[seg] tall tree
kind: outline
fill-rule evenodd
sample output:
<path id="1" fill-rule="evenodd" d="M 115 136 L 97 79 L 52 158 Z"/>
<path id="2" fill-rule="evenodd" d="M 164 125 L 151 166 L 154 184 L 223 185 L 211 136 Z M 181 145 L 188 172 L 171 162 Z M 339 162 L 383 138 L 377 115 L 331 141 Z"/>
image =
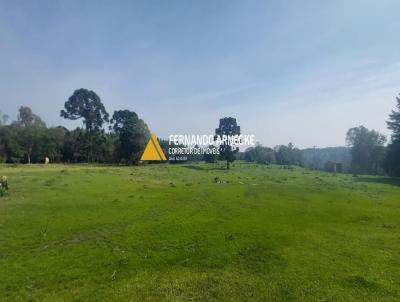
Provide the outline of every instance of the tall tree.
<path id="1" fill-rule="evenodd" d="M 73 95 L 65 102 L 64 106 L 65 110 L 61 110 L 60 116 L 67 119 L 76 120 L 82 118 L 85 126 L 86 132 L 85 134 L 80 136 L 83 149 L 86 149 L 86 154 L 87 162 L 95 161 L 99 154 L 95 154 L 99 148 L 99 143 L 105 143 L 104 133 L 103 132 L 102 127 L 104 123 L 109 121 L 109 116 L 99 96 L 93 91 L 81 88 L 74 91 Z"/>
<path id="2" fill-rule="evenodd" d="M 0 110 L 0 126 L 3 126 L 7 124 L 9 117 L 7 114 L 3 114 Z"/>
<path id="3" fill-rule="evenodd" d="M 391 175 L 396 176 L 400 176 L 400 94 L 399 97 L 396 97 L 397 104 L 396 107 L 397 109 L 392 111 L 392 112 L 389 116 L 389 121 L 387 121 L 388 129 L 392 130 L 391 142 L 388 146 L 387 153 L 386 157 L 384 161 L 384 167 L 386 172 Z"/>
<path id="4" fill-rule="evenodd" d="M 386 141 L 386 137 L 375 130 L 369 130 L 363 126 L 360 126 L 349 129 L 347 133 L 346 140 L 347 144 L 352 148 L 351 153 L 352 159 L 351 164 L 353 172 L 363 174 L 377 174 L 382 164 L 384 156 L 384 145 Z"/>
<path id="5" fill-rule="evenodd" d="M 138 163 L 140 156 L 144 149 L 147 143 L 150 136 L 150 132 L 147 126 L 143 120 L 139 118 L 135 112 L 127 110 L 119 110 L 115 111 L 111 120 L 112 127 L 110 127 L 119 137 L 117 149 L 118 157 L 124 161 L 134 163 Z"/>
<path id="6" fill-rule="evenodd" d="M 230 137 L 241 134 L 240 130 L 240 126 L 238 126 L 235 118 L 230 117 L 226 117 L 221 119 L 220 118 L 219 127 L 215 129 L 215 135 L 221 137 L 225 136 Z M 237 147 L 232 145 L 232 143 L 226 140 L 219 147 L 220 155 L 222 159 L 226 160 L 227 165 L 227 169 L 229 169 L 229 165 L 235 160 L 235 155 L 239 150 Z"/>
<path id="7" fill-rule="evenodd" d="M 68 101 L 65 102 L 64 106 L 65 110 L 63 109 L 60 114 L 62 118 L 63 117 L 67 119 L 75 120 L 83 118 L 83 122 L 87 131 L 92 132 L 90 131 L 100 130 L 105 122 L 109 122 L 109 115 L 106 110 L 99 96 L 93 91 L 81 88 L 74 91 L 73 95 L 69 97 Z"/>
<path id="8" fill-rule="evenodd" d="M 389 121 L 387 121 L 388 129 L 392 130 L 392 137 L 391 135 L 392 141 L 395 141 L 400 140 L 400 93 L 398 98 L 397 96 L 396 98 L 397 104 L 396 106 L 397 110 L 392 110 L 392 112 L 389 116 Z"/>
<path id="9" fill-rule="evenodd" d="M 19 110 L 18 120 L 17 120 L 16 124 L 19 134 L 20 144 L 23 148 L 25 152 L 28 164 L 29 163 L 30 165 L 32 157 L 33 149 L 38 140 L 40 136 L 46 128 L 46 124 L 41 120 L 39 116 L 35 115 L 32 111 L 30 107 L 21 106 Z"/>

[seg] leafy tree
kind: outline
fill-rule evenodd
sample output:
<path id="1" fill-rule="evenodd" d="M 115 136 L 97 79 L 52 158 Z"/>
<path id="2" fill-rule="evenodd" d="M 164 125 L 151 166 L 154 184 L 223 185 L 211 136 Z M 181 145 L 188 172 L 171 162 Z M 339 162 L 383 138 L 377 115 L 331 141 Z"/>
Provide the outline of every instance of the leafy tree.
<path id="1" fill-rule="evenodd" d="M 393 132 L 391 137 L 392 139 L 392 141 L 396 141 L 400 140 L 400 95 L 399 93 L 399 97 L 396 97 L 397 105 L 396 104 L 397 110 L 398 111 L 392 110 L 392 112 L 389 116 L 389 121 L 387 121 L 388 129 L 392 130 L 392 132 Z"/>
<path id="2" fill-rule="evenodd" d="M 44 158 L 47 157 L 50 159 L 50 162 L 59 162 L 63 160 L 64 143 L 65 135 L 68 130 L 63 127 L 59 126 L 60 127 L 55 127 L 49 128 L 42 132 L 42 135 L 38 138 L 38 142 L 37 153 L 34 157 L 36 162 L 43 162 Z"/>
<path id="3" fill-rule="evenodd" d="M 40 139 L 46 131 L 46 125 L 39 117 L 32 112 L 31 108 L 22 106 L 19 109 L 18 120 L 13 122 L 9 125 L 5 125 L 4 116 L 0 126 L 0 161 L 4 162 L 17 163 L 25 160 L 28 163 L 36 161 L 36 156 L 39 152 L 39 148 L 44 145 L 40 143 Z"/>
<path id="4" fill-rule="evenodd" d="M 213 145 L 209 145 L 211 146 L 208 146 L 209 153 L 205 153 L 204 156 L 204 161 L 208 163 L 216 163 L 218 159 L 218 155 L 216 151 L 218 149 Z"/>
<path id="5" fill-rule="evenodd" d="M 277 164 L 282 165 L 290 165 L 292 164 L 291 149 L 292 148 L 290 144 L 287 146 L 283 145 L 275 147 L 276 157 Z"/>
<path id="6" fill-rule="evenodd" d="M 104 143 L 101 146 L 101 159 L 100 157 L 101 162 L 107 163 L 111 163 L 116 162 L 116 143 L 118 140 L 118 136 L 113 133 L 109 133 L 104 135 L 105 139 Z"/>
<path id="7" fill-rule="evenodd" d="M 10 163 L 19 163 L 24 156 L 24 151 L 22 147 L 19 142 L 20 138 L 17 129 L 17 125 L 13 124 L 12 125 L 0 127 L 0 161 Z"/>
<path id="8" fill-rule="evenodd" d="M 240 130 L 240 126 L 238 126 L 235 118 L 230 117 L 226 117 L 221 119 L 220 118 L 219 127 L 215 129 L 215 135 L 221 137 L 226 136 L 230 137 L 241 134 Z M 221 159 L 226 160 L 227 165 L 227 169 L 229 169 L 229 165 L 235 160 L 235 154 L 240 150 L 235 146 L 234 146 L 228 141 L 224 141 L 219 147 L 220 155 Z"/>
<path id="9" fill-rule="evenodd" d="M 79 137 L 79 142 L 81 149 L 87 157 L 87 162 L 105 162 L 105 153 L 107 153 L 107 134 L 102 131 L 92 131 L 94 132 L 83 131 Z"/>
<path id="10" fill-rule="evenodd" d="M 251 162 L 255 162 L 263 164 L 270 164 L 274 162 L 275 162 L 275 153 L 273 149 L 266 147 L 265 147 L 260 144 L 258 144 L 254 147 L 250 147 L 246 149 L 244 159 L 247 161 Z"/>
<path id="11" fill-rule="evenodd" d="M 109 115 L 106 110 L 99 96 L 93 91 L 81 88 L 74 91 L 73 95 L 69 97 L 68 101 L 64 105 L 65 110 L 61 110 L 60 116 L 68 119 L 75 120 L 83 118 L 83 122 L 87 131 L 91 132 L 101 129 L 104 123 L 109 121 Z"/>
<path id="12" fill-rule="evenodd" d="M 139 118 L 136 113 L 128 110 L 119 110 L 114 112 L 112 119 L 111 118 L 112 127 L 111 127 L 115 134 L 117 134 L 119 139 L 117 142 L 117 146 L 116 148 L 119 159 L 128 162 L 138 163 L 141 155 L 150 137 L 150 132 L 147 126 L 143 120 Z"/>
<path id="13" fill-rule="evenodd" d="M 245 150 L 243 159 L 249 162 L 255 162 L 256 154 L 255 149 L 254 147 L 250 147 Z"/>
<path id="14" fill-rule="evenodd" d="M 138 115 L 135 112 L 127 110 L 117 110 L 119 111 L 114 111 L 114 113 L 111 120 L 111 124 L 110 129 L 112 129 L 115 133 L 119 133 L 130 121 L 134 121 L 138 119 Z"/>
<path id="15" fill-rule="evenodd" d="M 7 124 L 9 117 L 7 114 L 3 114 L 0 110 L 0 126 L 3 126 Z"/>
<path id="16" fill-rule="evenodd" d="M 303 154 L 301 150 L 297 148 L 293 148 L 292 151 L 292 164 L 295 165 L 303 167 L 304 165 L 304 161 Z"/>
<path id="17" fill-rule="evenodd" d="M 75 155 L 75 145 L 78 134 L 77 133 L 78 131 L 82 131 L 83 130 L 79 128 L 75 129 L 75 130 L 66 132 L 64 138 L 63 155 L 63 159 L 61 159 L 65 162 L 75 162 L 77 161 Z"/>
<path id="18" fill-rule="evenodd" d="M 37 141 L 42 133 L 46 128 L 46 124 L 41 120 L 39 116 L 35 115 L 32 111 L 31 108 L 27 107 L 21 106 L 19 110 L 18 120 L 15 124 L 18 130 L 19 134 L 20 145 L 21 145 L 25 152 L 26 157 L 28 163 L 31 163 L 32 154 L 34 151 L 34 147 L 36 143 L 37 146 Z"/>
<path id="19" fill-rule="evenodd" d="M 352 157 L 351 164 L 353 172 L 361 174 L 377 174 L 381 166 L 384 156 L 384 145 L 386 141 L 386 137 L 375 130 L 369 130 L 363 126 L 361 126 L 352 128 L 347 132 L 346 141 L 351 148 L 351 155 Z"/>
<path id="20" fill-rule="evenodd" d="M 384 169 L 389 175 L 394 176 L 400 176 L 400 141 L 396 140 L 394 141 L 393 141 L 388 145 L 386 154 L 385 158 L 383 162 L 383 167 Z"/>
<path id="21" fill-rule="evenodd" d="M 388 129 L 392 130 L 391 143 L 388 145 L 386 157 L 384 161 L 384 167 L 386 172 L 391 175 L 396 176 L 400 176 L 400 97 L 396 97 L 397 105 L 396 104 L 397 110 L 393 110 L 389 117 L 389 121 L 387 121 Z"/>
<path id="22" fill-rule="evenodd" d="M 68 100 L 64 105 L 65 110 L 61 110 L 61 116 L 67 119 L 76 120 L 82 118 L 86 131 L 85 133 L 79 133 L 77 142 L 79 146 L 80 159 L 83 154 L 84 151 L 87 162 L 91 162 L 95 161 L 100 157 L 99 150 L 106 141 L 104 132 L 102 129 L 103 124 L 109 121 L 109 116 L 99 96 L 93 91 L 81 88 L 74 91 L 73 95 Z"/>
<path id="23" fill-rule="evenodd" d="M 275 154 L 273 150 L 267 147 L 265 147 L 259 144 L 257 144 L 255 148 L 255 160 L 257 163 L 266 164 L 270 164 L 274 162 L 275 160 Z"/>
<path id="24" fill-rule="evenodd" d="M 280 165 L 294 165 L 303 166 L 304 164 L 303 154 L 301 150 L 297 148 L 295 148 L 293 144 L 289 142 L 288 146 L 282 145 L 275 147 L 276 162 Z"/>

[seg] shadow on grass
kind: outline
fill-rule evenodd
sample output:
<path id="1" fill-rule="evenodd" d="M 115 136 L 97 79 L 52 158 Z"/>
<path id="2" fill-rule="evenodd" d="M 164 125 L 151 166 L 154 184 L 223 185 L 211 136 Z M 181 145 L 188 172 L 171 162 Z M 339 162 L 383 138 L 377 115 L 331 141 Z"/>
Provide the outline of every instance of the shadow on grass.
<path id="1" fill-rule="evenodd" d="M 353 276 L 351 277 L 346 278 L 341 282 L 344 287 L 346 287 L 351 288 L 357 290 L 364 290 L 372 292 L 385 292 L 385 289 L 378 283 L 374 281 L 370 281 L 361 276 Z"/>
<path id="2" fill-rule="evenodd" d="M 227 169 L 223 166 L 214 166 L 206 167 L 195 165 L 184 165 L 183 167 L 188 169 L 200 171 L 204 171 L 219 170 L 224 170 Z"/>
<path id="3" fill-rule="evenodd" d="M 354 178 L 355 181 L 360 182 L 377 183 L 382 184 L 386 184 L 394 186 L 400 186 L 400 178 L 392 177 L 357 177 L 359 178 Z"/>

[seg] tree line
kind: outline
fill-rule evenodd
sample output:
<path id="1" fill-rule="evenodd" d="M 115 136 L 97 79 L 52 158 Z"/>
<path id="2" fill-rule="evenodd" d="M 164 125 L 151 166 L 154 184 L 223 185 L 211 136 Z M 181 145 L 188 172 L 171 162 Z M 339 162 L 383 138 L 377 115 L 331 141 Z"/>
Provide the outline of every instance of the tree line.
<path id="1" fill-rule="evenodd" d="M 78 127 L 71 131 L 62 126 L 54 127 L 47 127 L 45 122 L 28 107 L 21 106 L 18 113 L 17 120 L 8 124 L 4 115 L 0 123 L 0 162 L 13 163 L 42 163 L 47 156 L 53 162 L 82 163 L 137 163 L 150 135 L 150 131 L 145 123 L 135 112 L 127 110 L 118 110 L 110 117 L 99 97 L 95 92 L 85 89 L 77 89 L 65 103 L 60 113 L 61 117 L 72 120 L 82 119 L 84 127 Z M 105 131 L 104 125 L 108 125 L 108 132 Z"/>
<path id="2" fill-rule="evenodd" d="M 353 173 L 360 174 L 386 174 L 392 176 L 400 176 L 400 98 L 396 96 L 396 109 L 392 111 L 386 123 L 388 128 L 392 133 L 388 144 L 386 145 L 387 141 L 387 137 L 380 133 L 374 130 L 370 130 L 363 126 L 352 128 L 347 132 L 346 140 L 351 149 L 351 169 Z"/>
<path id="3" fill-rule="evenodd" d="M 344 171 L 356 174 L 384 174 L 392 176 L 400 176 L 400 95 L 396 99 L 396 109 L 390 113 L 387 123 L 388 129 L 392 131 L 391 137 L 389 143 L 386 136 L 374 130 L 370 130 L 363 126 L 355 127 L 349 129 L 346 135 L 346 141 L 348 148 L 342 147 L 319 149 L 309 149 L 301 150 L 294 148 L 292 144 L 285 146 L 278 146 L 273 149 L 259 145 L 248 149 L 242 154 L 242 158 L 248 161 L 268 164 L 273 163 L 287 165 L 298 165 L 313 169 L 333 171 L 332 166 L 338 163 L 345 166 Z"/>
<path id="4" fill-rule="evenodd" d="M 255 162 L 261 164 L 274 164 L 292 166 L 290 165 L 304 166 L 304 160 L 302 151 L 294 146 L 291 142 L 287 145 L 279 145 L 273 148 L 266 147 L 260 144 L 256 144 L 256 146 L 247 148 L 240 158 L 249 162 Z"/>
<path id="5" fill-rule="evenodd" d="M 0 115 L 0 162 L 9 163 L 43 163 L 46 157 L 50 162 L 79 163 L 105 163 L 138 164 L 141 156 L 150 137 L 150 132 L 148 126 L 134 111 L 126 110 L 116 110 L 111 117 L 100 98 L 94 91 L 81 88 L 74 91 L 65 103 L 63 108 L 60 112 L 61 117 L 71 120 L 82 119 L 83 125 L 71 131 L 62 126 L 54 127 L 47 127 L 45 122 L 28 107 L 20 106 L 18 113 L 17 120 L 8 124 L 6 115 Z M 228 144 L 219 145 L 220 156 L 218 158 L 215 154 L 189 155 L 186 161 L 201 161 L 214 162 L 221 159 L 226 161 L 227 167 L 235 160 L 238 151 Z M 219 126 L 215 131 L 215 135 L 233 135 L 240 134 L 240 126 L 238 126 L 235 118 L 227 117 L 221 119 Z M 165 155 L 170 147 L 186 147 L 169 145 L 169 141 L 160 139 L 160 143 Z"/>
<path id="6" fill-rule="evenodd" d="M 144 149 L 150 137 L 150 131 L 146 124 L 134 111 L 126 110 L 117 110 L 110 116 L 100 98 L 94 91 L 81 88 L 74 91 L 65 103 L 63 108 L 60 112 L 60 116 L 66 119 L 75 120 L 82 119 L 83 125 L 73 130 L 69 130 L 62 126 L 54 127 L 47 127 L 46 123 L 28 107 L 20 106 L 18 113 L 17 120 L 8 123 L 8 116 L 0 113 L 0 162 L 11 163 L 43 163 L 47 156 L 51 162 L 80 163 L 108 163 L 137 164 Z M 310 149 L 300 150 L 291 143 L 270 148 L 258 144 L 241 152 L 226 144 L 219 146 L 219 156 L 214 154 L 194 155 L 188 156 L 187 160 L 213 162 L 221 159 L 226 161 L 228 167 L 236 159 L 263 164 L 295 165 L 307 167 L 312 169 L 331 170 L 332 163 L 339 162 L 345 165 L 345 171 L 360 174 L 386 174 L 400 177 L 400 97 L 396 97 L 397 105 L 390 115 L 387 124 L 392 133 L 389 144 L 385 136 L 374 130 L 370 130 L 363 126 L 351 128 L 347 133 L 346 138 L 348 149 L 343 147 L 320 149 Z M 240 127 L 234 118 L 227 117 L 220 120 L 219 126 L 215 131 L 215 135 L 240 135 Z M 166 154 L 169 147 L 167 140 L 160 140 L 160 144 Z"/>

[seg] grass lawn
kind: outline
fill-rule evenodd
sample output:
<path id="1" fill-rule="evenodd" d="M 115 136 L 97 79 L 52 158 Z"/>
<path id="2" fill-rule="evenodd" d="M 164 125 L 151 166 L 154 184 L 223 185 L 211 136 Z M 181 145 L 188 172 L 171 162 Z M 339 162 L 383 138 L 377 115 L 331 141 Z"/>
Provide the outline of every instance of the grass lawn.
<path id="1" fill-rule="evenodd" d="M 302 301 L 400 301 L 400 180 L 380 177 L 356 177 L 308 171 L 298 168 L 292 170 L 236 162 L 230 171 L 220 169 L 220 165 L 195 164 L 179 165 L 150 165 L 142 167 L 114 167 L 75 165 L 66 166 L 62 165 L 0 166 L 0 174 L 9 176 L 10 194 L 0 199 L 0 301 Z"/>

